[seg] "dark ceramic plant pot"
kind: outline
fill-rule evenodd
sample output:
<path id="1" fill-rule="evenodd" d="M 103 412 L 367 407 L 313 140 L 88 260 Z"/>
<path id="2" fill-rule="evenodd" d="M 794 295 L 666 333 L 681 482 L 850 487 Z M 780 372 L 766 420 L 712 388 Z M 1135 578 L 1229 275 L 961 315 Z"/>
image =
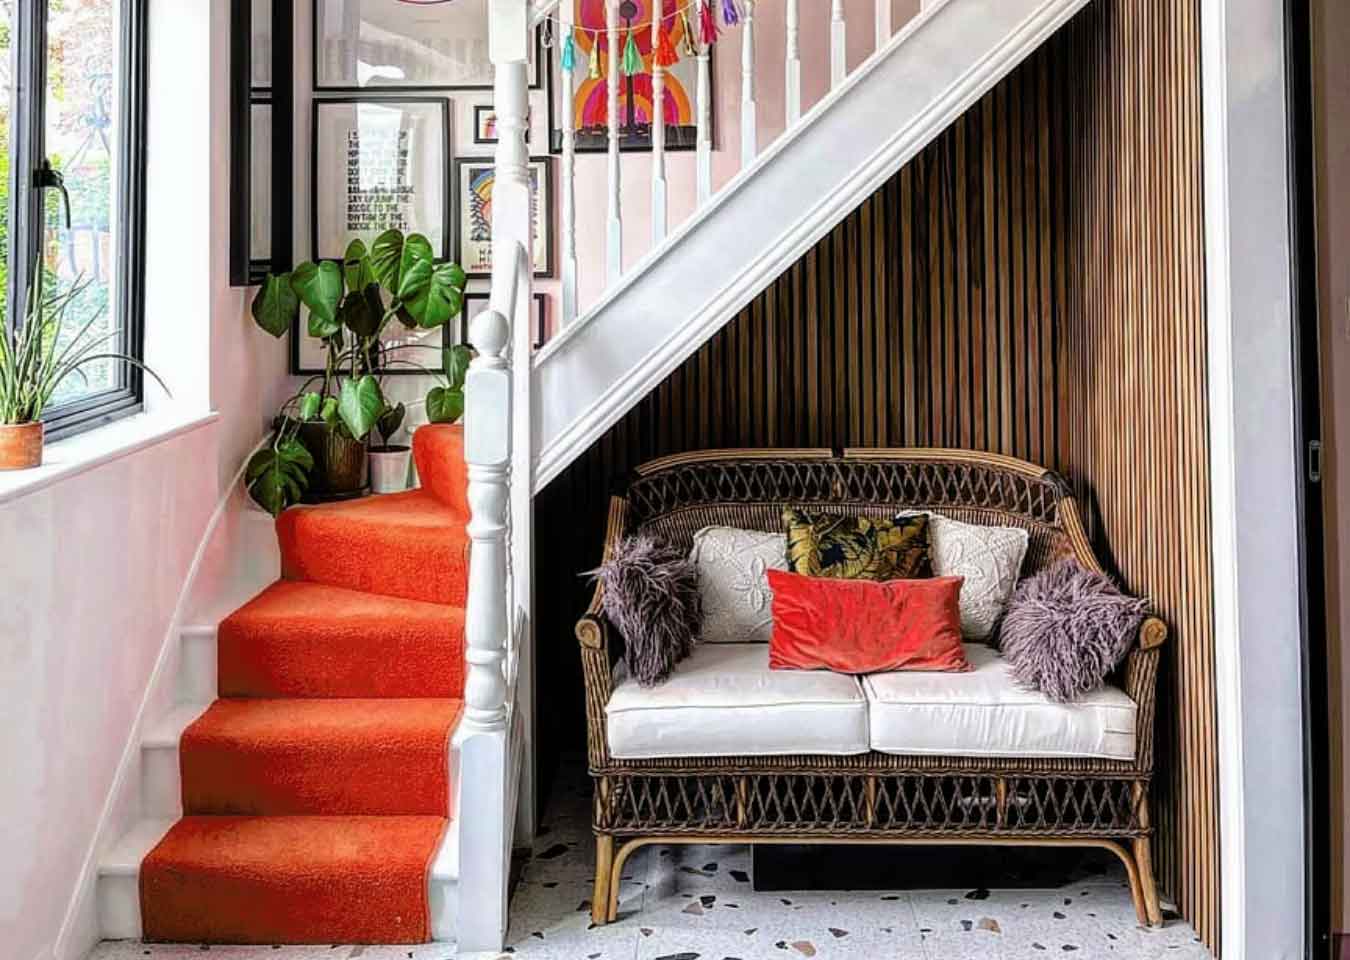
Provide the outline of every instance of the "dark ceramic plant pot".
<path id="1" fill-rule="evenodd" d="M 321 502 L 360 496 L 365 490 L 367 471 L 367 452 L 365 443 L 346 436 L 341 430 L 332 428 L 321 422 L 306 422 L 300 426 L 299 438 L 314 459 L 314 464 L 305 498 L 307 502 Z"/>

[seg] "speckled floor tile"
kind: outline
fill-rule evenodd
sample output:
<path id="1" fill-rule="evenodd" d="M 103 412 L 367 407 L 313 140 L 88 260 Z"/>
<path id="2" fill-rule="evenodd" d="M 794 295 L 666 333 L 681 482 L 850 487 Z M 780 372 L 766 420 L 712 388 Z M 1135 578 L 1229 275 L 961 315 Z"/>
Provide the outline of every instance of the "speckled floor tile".
<path id="1" fill-rule="evenodd" d="M 651 846 L 637 851 L 625 864 L 617 922 L 597 928 L 590 923 L 594 852 L 590 823 L 590 786 L 580 766 L 559 777 L 539 834 L 513 892 L 505 960 L 1035 960 L 1057 957 L 1078 960 L 1210 960 L 1191 927 L 1173 916 L 1162 930 L 1138 926 L 1123 871 L 1113 864 L 1081 870 L 1052 890 L 919 890 L 888 892 L 755 892 L 752 887 L 750 849 L 745 846 Z M 96 948 L 89 960 L 452 960 L 454 945 L 403 947 L 212 947 L 105 943 Z"/>

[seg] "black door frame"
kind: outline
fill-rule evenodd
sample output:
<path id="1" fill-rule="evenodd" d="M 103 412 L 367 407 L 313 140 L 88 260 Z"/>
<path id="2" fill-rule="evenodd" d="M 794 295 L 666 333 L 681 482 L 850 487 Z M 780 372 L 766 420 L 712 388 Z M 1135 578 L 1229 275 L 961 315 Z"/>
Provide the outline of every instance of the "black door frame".
<path id="1" fill-rule="evenodd" d="M 1306 887 L 1305 926 L 1309 954 L 1317 959 L 1332 957 L 1331 911 L 1330 776 L 1329 697 L 1327 655 L 1320 358 L 1314 103 L 1311 12 L 1309 0 L 1285 0 L 1290 187 L 1291 293 L 1294 375 L 1295 441 L 1301 451 L 1298 490 L 1301 637 L 1303 676 Z"/>

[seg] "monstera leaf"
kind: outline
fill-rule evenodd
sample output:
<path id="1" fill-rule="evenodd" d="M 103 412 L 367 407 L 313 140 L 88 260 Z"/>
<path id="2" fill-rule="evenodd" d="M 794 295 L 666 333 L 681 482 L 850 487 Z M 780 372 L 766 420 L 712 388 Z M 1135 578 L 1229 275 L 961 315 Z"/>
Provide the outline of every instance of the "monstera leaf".
<path id="1" fill-rule="evenodd" d="M 383 288 L 392 292 L 397 296 L 399 290 L 405 247 L 404 235 L 398 229 L 390 229 L 378 235 L 371 245 L 368 263 L 374 278 Z"/>
<path id="2" fill-rule="evenodd" d="M 354 439 L 363 440 L 374 427 L 385 408 L 385 404 L 378 380 L 375 376 L 368 374 L 357 379 L 349 379 L 343 382 L 338 402 L 338 415 Z"/>
<path id="3" fill-rule="evenodd" d="M 343 292 L 343 279 L 341 270 L 332 260 L 316 264 L 307 261 L 296 267 L 292 274 L 293 287 L 300 300 L 310 311 L 308 326 L 310 335 L 320 339 L 329 337 L 341 329 L 338 312 Z"/>
<path id="4" fill-rule="evenodd" d="M 257 325 L 273 336 L 279 338 L 289 331 L 298 314 L 300 300 L 293 287 L 291 275 L 268 275 L 251 305 L 251 313 Z"/>
<path id="5" fill-rule="evenodd" d="M 464 390 L 438 386 L 431 389 L 427 394 L 425 407 L 428 421 L 432 423 L 452 423 L 463 417 L 465 401 Z"/>
<path id="6" fill-rule="evenodd" d="M 369 258 L 369 252 L 364 241 L 355 238 L 348 246 L 343 259 L 343 274 L 347 291 L 362 291 L 377 282 Z"/>
<path id="7" fill-rule="evenodd" d="M 274 516 L 301 500 L 309 482 L 309 473 L 314 467 L 313 457 L 296 437 L 288 437 L 254 454 L 247 465 L 245 477 L 248 492 L 253 500 Z"/>
<path id="8" fill-rule="evenodd" d="M 463 304 L 463 291 L 466 280 L 465 272 L 456 264 L 447 262 L 432 266 L 429 262 L 417 261 L 403 279 L 408 295 L 403 301 L 408 312 L 422 328 L 433 329 L 443 326 L 462 311 Z M 411 277 L 416 277 L 416 284 L 408 282 Z"/>

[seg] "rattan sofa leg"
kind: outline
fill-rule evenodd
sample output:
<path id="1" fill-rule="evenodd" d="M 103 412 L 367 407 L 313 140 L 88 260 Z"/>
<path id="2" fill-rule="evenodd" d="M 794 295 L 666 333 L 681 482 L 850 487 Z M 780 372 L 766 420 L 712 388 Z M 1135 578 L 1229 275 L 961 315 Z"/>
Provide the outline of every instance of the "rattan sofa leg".
<path id="1" fill-rule="evenodd" d="M 1146 914 L 1140 921 L 1154 927 L 1161 927 L 1163 924 L 1156 881 L 1153 873 L 1150 838 L 1146 836 L 1133 839 L 1133 851 Z"/>
<path id="2" fill-rule="evenodd" d="M 614 856 L 614 839 L 612 835 L 604 834 L 596 834 L 596 860 L 594 884 L 591 911 L 593 923 L 598 926 L 607 924 L 612 918 L 610 914 L 611 887 Z"/>

